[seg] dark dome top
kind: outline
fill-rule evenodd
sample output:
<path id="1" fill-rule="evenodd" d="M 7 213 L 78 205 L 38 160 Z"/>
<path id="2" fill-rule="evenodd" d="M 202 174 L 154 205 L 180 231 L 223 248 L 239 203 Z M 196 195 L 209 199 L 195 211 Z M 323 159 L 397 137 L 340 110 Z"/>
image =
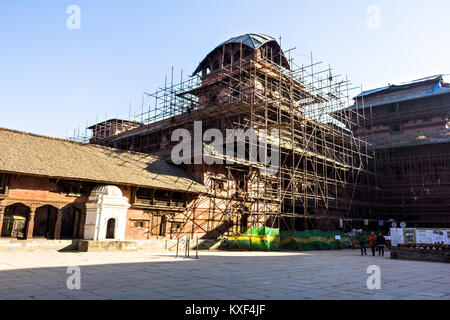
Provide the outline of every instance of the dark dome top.
<path id="1" fill-rule="evenodd" d="M 277 42 L 276 41 L 275 39 L 267 35 L 250 33 L 248 34 L 243 35 L 235 37 L 234 37 L 224 42 L 215 48 L 213 51 L 219 47 L 231 43 L 236 43 L 240 44 L 241 43 L 253 49 L 253 50 L 257 50 L 259 47 L 268 42 L 273 41 Z"/>
<path id="2" fill-rule="evenodd" d="M 202 61 L 193 73 L 196 74 L 200 72 L 205 62 L 207 62 L 210 55 L 214 54 L 217 49 L 225 45 L 230 44 L 241 44 L 255 51 L 259 49 L 259 48 L 267 43 L 272 42 L 282 51 L 277 41 L 273 38 L 263 34 L 249 33 L 239 36 L 233 37 L 214 48 Z M 289 64 L 283 54 L 283 66 L 289 68 Z"/>

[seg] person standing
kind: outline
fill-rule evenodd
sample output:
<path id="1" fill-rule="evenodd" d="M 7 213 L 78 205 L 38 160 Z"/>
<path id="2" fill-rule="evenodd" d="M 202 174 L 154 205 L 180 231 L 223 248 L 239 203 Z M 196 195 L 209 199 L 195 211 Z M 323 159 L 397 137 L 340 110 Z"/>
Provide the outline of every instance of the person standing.
<path id="1" fill-rule="evenodd" d="M 372 232 L 370 236 L 368 237 L 369 245 L 370 249 L 371 247 L 372 255 L 375 256 L 376 242 L 377 238 L 374 232 Z"/>
<path id="2" fill-rule="evenodd" d="M 358 238 L 359 246 L 360 244 L 361 255 L 367 255 L 366 248 L 366 244 L 367 246 L 366 240 L 367 240 L 362 230 L 361 229 L 357 237 Z"/>
<path id="3" fill-rule="evenodd" d="M 384 250 L 386 242 L 386 241 L 382 233 L 380 232 L 378 237 L 377 238 L 376 243 L 378 248 L 379 254 L 379 256 L 384 256 Z"/>

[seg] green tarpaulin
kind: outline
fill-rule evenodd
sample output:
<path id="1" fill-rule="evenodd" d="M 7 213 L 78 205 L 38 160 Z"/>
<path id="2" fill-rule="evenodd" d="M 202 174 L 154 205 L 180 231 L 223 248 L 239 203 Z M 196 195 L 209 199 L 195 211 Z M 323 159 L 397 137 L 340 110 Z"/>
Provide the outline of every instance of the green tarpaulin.
<path id="1" fill-rule="evenodd" d="M 293 230 L 289 231 L 285 231 L 281 232 L 281 239 L 280 241 L 282 249 L 299 250 L 305 251 L 312 250 L 319 250 L 342 249 L 349 247 L 349 242 L 348 235 L 339 231 L 331 231 L 325 232 L 318 230 L 312 230 L 300 231 Z"/>
<path id="2" fill-rule="evenodd" d="M 228 237 L 228 249 L 239 249 L 260 251 L 275 250 L 280 250 L 280 234 L 279 229 L 264 227 L 253 227 L 249 229 L 248 228 L 247 232 L 232 237 Z"/>
<path id="3" fill-rule="evenodd" d="M 279 249 L 304 251 L 315 250 L 329 250 L 344 249 L 349 247 L 349 239 L 346 233 L 339 231 L 331 231 L 325 232 L 318 230 L 296 231 L 298 230 L 282 231 L 278 229 L 263 227 L 252 227 L 242 234 L 228 238 L 228 249 L 258 250 L 281 250 Z"/>

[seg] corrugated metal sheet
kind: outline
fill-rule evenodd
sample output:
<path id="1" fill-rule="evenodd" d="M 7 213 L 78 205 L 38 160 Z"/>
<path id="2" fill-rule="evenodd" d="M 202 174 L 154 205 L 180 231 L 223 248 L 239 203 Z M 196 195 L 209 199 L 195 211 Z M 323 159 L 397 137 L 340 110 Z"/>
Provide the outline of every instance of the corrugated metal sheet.
<path id="1" fill-rule="evenodd" d="M 383 87 L 365 91 L 356 96 L 355 99 L 358 98 L 366 97 L 376 93 L 382 93 L 385 91 L 389 91 L 389 92 L 406 89 L 412 85 L 419 85 L 428 82 L 435 82 L 437 83 L 442 81 L 443 79 L 442 75 L 433 75 L 435 76 L 431 76 L 407 82 L 402 83 L 399 85 L 391 85 Z"/>
<path id="2" fill-rule="evenodd" d="M 395 103 L 406 101 L 414 100 L 424 98 L 446 94 L 450 94 L 450 87 L 444 87 L 439 81 L 434 88 L 429 89 L 417 90 L 396 95 L 389 96 L 385 97 L 381 97 L 378 99 L 374 99 L 369 101 L 365 101 L 364 105 L 360 102 L 358 102 L 358 109 L 366 108 Z M 356 110 L 356 102 L 352 107 L 352 109 Z"/>

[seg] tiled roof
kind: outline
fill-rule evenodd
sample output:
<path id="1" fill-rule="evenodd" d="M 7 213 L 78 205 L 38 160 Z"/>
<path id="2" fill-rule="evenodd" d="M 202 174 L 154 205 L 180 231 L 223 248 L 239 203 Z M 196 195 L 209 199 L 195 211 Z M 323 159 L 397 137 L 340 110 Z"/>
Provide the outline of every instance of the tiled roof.
<path id="1" fill-rule="evenodd" d="M 89 144 L 84 144 L 61 139 L 37 135 L 8 129 L 0 128 L 0 172 L 4 172 L 94 182 L 113 184 L 137 186 L 191 192 L 205 192 L 205 187 L 197 182 L 184 171 L 171 165 L 161 158 L 151 155 L 110 148 Z"/>

